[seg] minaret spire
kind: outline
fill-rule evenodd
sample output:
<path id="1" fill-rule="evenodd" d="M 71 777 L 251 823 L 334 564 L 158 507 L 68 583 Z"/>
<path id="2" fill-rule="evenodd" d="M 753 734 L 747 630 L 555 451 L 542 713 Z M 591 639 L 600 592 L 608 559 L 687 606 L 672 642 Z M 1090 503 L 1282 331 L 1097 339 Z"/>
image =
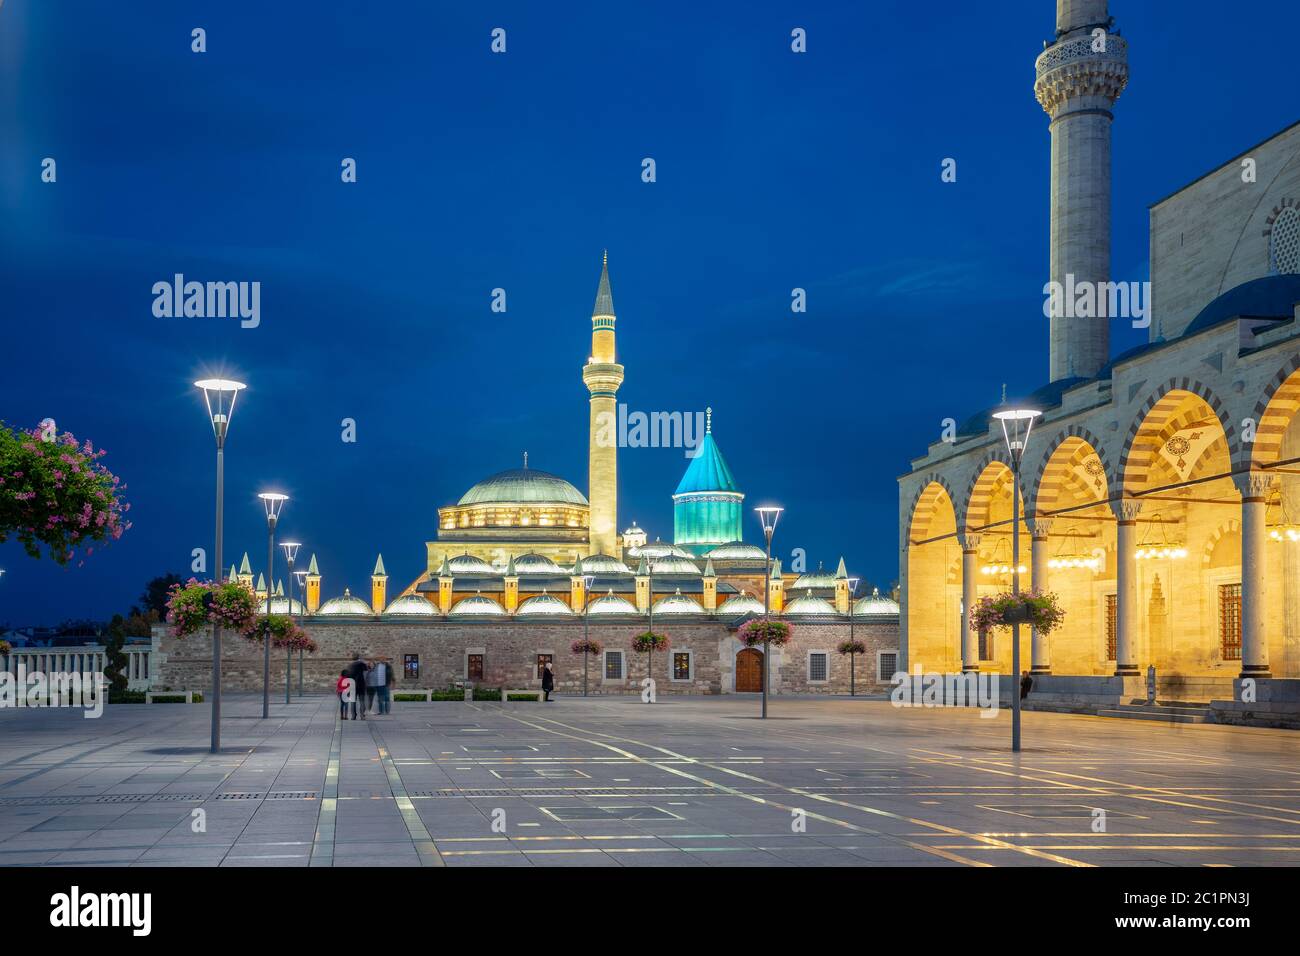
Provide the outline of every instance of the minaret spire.
<path id="1" fill-rule="evenodd" d="M 615 344 L 615 316 L 608 271 L 607 250 L 602 257 L 602 266 L 592 318 L 592 343 L 589 357 L 582 371 L 583 381 L 589 391 L 589 481 L 588 496 L 590 507 L 589 545 L 591 552 L 619 556 L 617 524 L 617 391 L 624 378 L 624 367 L 617 363 Z"/>

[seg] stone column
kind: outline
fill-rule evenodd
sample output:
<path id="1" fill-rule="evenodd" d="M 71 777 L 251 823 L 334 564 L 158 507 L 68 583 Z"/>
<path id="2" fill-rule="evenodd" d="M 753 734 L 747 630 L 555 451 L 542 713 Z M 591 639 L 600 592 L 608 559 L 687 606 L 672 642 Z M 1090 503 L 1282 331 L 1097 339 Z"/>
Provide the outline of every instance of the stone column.
<path id="1" fill-rule="evenodd" d="M 1139 617 L 1136 558 L 1136 521 L 1142 506 L 1141 502 L 1127 497 L 1117 504 L 1117 625 L 1116 677 L 1139 677 L 1135 651 Z"/>
<path id="2" fill-rule="evenodd" d="M 977 588 L 979 572 L 978 561 L 978 550 L 981 539 L 981 535 L 968 533 L 963 538 L 962 569 L 962 607 L 961 652 L 963 672 L 975 672 L 979 671 L 978 634 L 970 625 L 970 618 L 973 607 L 977 600 Z"/>
<path id="3" fill-rule="evenodd" d="M 1046 592 L 1048 585 L 1049 535 L 1053 522 L 1052 517 L 1039 517 L 1030 518 L 1031 532 L 1031 580 L 1033 589 L 1040 592 Z M 1033 628 L 1031 642 L 1031 674 L 1051 674 L 1049 636 L 1041 633 L 1037 628 Z"/>
<path id="4" fill-rule="evenodd" d="M 1266 627 L 1265 569 L 1267 532 L 1265 527 L 1266 497 L 1273 477 L 1265 472 L 1250 472 L 1238 478 L 1238 486 L 1242 494 L 1241 623 L 1241 678 L 1270 677 Z"/>

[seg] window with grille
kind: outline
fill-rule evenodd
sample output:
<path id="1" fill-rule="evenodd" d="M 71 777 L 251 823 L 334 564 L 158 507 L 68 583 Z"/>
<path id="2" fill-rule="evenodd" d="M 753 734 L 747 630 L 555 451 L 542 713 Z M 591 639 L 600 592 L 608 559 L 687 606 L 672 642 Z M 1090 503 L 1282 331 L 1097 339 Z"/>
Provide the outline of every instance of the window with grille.
<path id="1" fill-rule="evenodd" d="M 1300 273 L 1300 216 L 1295 207 L 1287 207 L 1279 213 L 1272 227 L 1270 237 L 1270 264 L 1277 273 L 1285 275 Z"/>
<path id="2" fill-rule="evenodd" d="M 673 680 L 691 680 L 691 654 L 684 652 L 675 652 L 673 655 Z"/>
<path id="3" fill-rule="evenodd" d="M 814 652 L 809 654 L 808 668 L 810 682 L 825 682 L 828 678 L 828 655 L 823 652 Z"/>
<path id="4" fill-rule="evenodd" d="M 1107 594 L 1105 598 L 1105 625 L 1106 647 L 1106 661 L 1117 661 L 1117 594 Z"/>
<path id="5" fill-rule="evenodd" d="M 484 654 L 469 654 L 467 657 L 467 679 L 472 680 L 482 680 L 484 675 Z"/>
<path id="6" fill-rule="evenodd" d="M 994 660 L 994 646 L 993 635 L 989 629 L 985 628 L 978 631 L 978 643 L 979 659 L 982 661 L 990 661 Z"/>
<path id="7" fill-rule="evenodd" d="M 894 675 L 898 669 L 898 654 L 894 651 L 882 652 L 878 655 L 877 682 L 886 683 L 892 681 Z"/>
<path id="8" fill-rule="evenodd" d="M 549 654 L 538 654 L 536 657 L 537 674 L 537 678 L 541 680 L 547 664 L 553 663 L 553 655 Z"/>
<path id="9" fill-rule="evenodd" d="M 620 651 L 607 651 L 605 657 L 605 678 L 608 679 L 618 680 L 623 678 L 623 653 Z"/>
<path id="10" fill-rule="evenodd" d="M 419 656 L 416 654 L 405 654 L 403 664 L 403 672 L 406 679 L 418 679 L 420 674 L 420 669 Z"/>
<path id="11" fill-rule="evenodd" d="M 1241 660 L 1241 584 L 1219 585 L 1219 626 L 1222 656 L 1226 660 Z"/>

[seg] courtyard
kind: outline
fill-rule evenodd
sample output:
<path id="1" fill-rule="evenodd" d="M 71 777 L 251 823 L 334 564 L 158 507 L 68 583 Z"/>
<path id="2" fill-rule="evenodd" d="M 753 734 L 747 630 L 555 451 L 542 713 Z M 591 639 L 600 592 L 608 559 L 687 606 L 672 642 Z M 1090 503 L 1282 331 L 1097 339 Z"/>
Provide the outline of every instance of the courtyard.
<path id="1" fill-rule="evenodd" d="M 396 703 L 390 716 L 340 723 L 332 696 L 272 702 L 272 718 L 261 720 L 259 695 L 238 695 L 223 700 L 223 753 L 210 755 L 207 705 L 115 705 L 93 721 L 76 709 L 0 710 L 0 866 L 1151 866 L 1290 865 L 1300 848 L 1300 739 L 1295 732 L 1025 712 L 1023 754 L 1013 758 L 1008 746 L 1010 714 L 984 720 L 975 709 L 896 709 L 883 699 L 777 697 L 763 722 L 753 696 L 679 697 L 646 706 L 637 697 L 562 698 L 550 703 Z"/>

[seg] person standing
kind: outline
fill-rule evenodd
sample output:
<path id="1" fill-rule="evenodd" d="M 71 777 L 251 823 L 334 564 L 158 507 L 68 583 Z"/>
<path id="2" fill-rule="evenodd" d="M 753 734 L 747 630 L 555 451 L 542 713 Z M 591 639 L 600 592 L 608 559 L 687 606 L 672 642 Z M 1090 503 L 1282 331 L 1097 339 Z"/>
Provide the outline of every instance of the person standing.
<path id="1" fill-rule="evenodd" d="M 392 665 L 388 658 L 379 658 L 372 667 L 369 673 L 369 687 L 373 697 L 377 698 L 379 715 L 386 715 L 390 714 L 391 696 L 391 688 L 394 681 L 394 675 Z"/>
<path id="2" fill-rule="evenodd" d="M 345 667 L 340 673 L 339 677 L 336 683 L 336 690 L 339 698 L 340 706 L 340 720 L 346 720 L 348 716 L 348 703 L 344 696 L 347 691 L 350 683 L 350 679 L 348 675 L 348 671 Z"/>
<path id="3" fill-rule="evenodd" d="M 367 667 L 359 652 L 354 652 L 352 661 L 347 669 L 346 674 L 353 682 L 354 697 L 351 709 L 351 719 L 365 719 L 367 687 L 366 683 Z"/>
<path id="4" fill-rule="evenodd" d="M 1033 681 L 1029 671 L 1023 671 L 1020 684 L 1020 697 L 1021 701 L 1025 700 L 1029 693 L 1033 685 Z"/>
<path id="5" fill-rule="evenodd" d="M 554 687 L 554 677 L 551 663 L 547 661 L 542 674 L 542 688 L 544 692 L 544 702 L 550 702 L 550 695 Z"/>

